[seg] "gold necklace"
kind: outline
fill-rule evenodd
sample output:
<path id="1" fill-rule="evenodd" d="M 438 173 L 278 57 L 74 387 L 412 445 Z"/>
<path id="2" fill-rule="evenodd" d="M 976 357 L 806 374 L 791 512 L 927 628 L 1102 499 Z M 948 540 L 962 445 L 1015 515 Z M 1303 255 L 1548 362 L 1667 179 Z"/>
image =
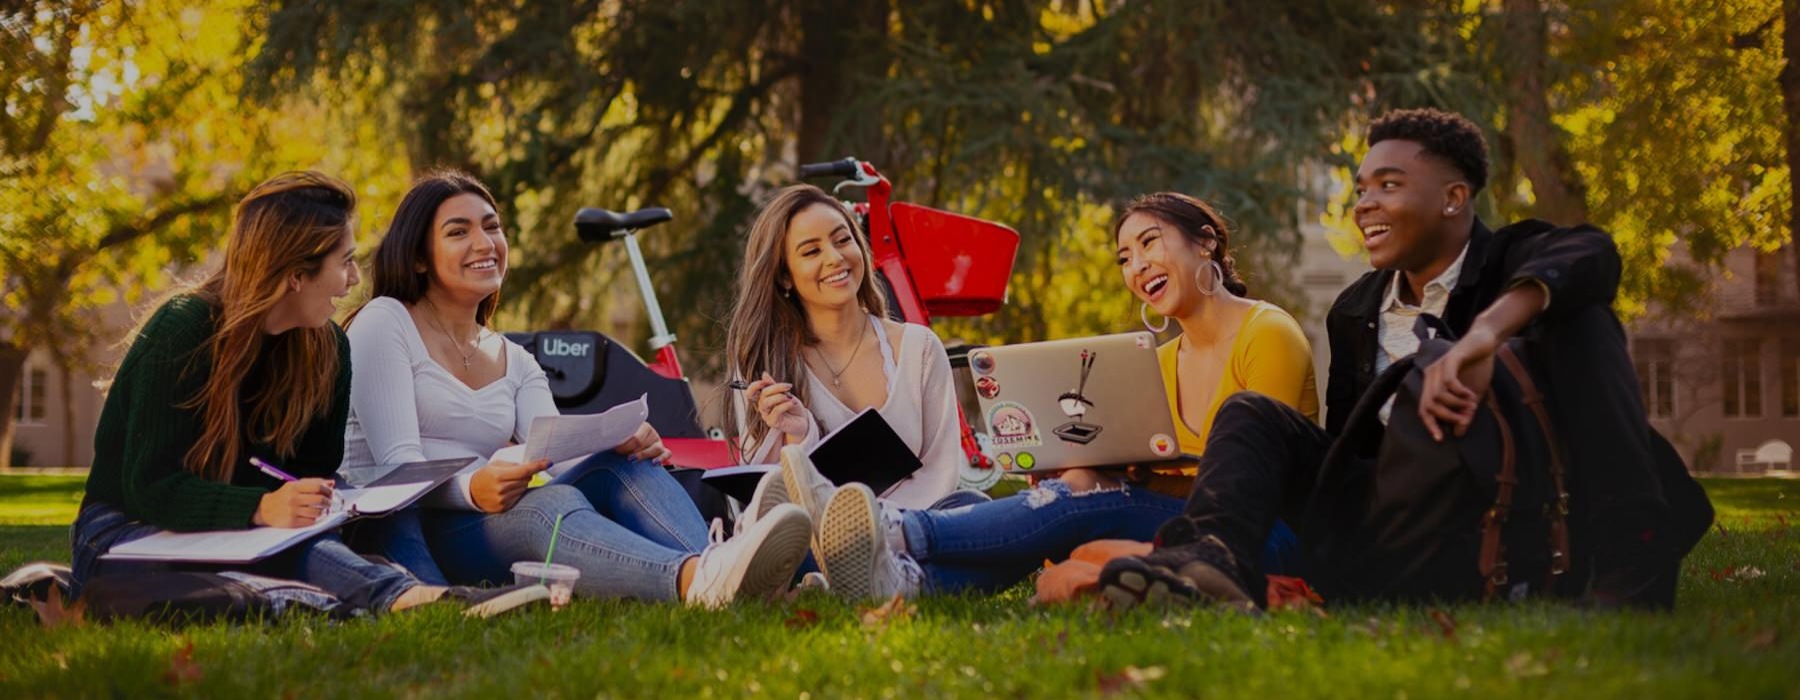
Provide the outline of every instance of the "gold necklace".
<path id="1" fill-rule="evenodd" d="M 423 301 L 431 308 L 432 313 L 428 316 L 428 320 L 432 326 L 453 343 L 453 349 L 461 355 L 463 366 L 466 372 L 470 369 L 475 351 L 463 352 L 462 343 L 448 332 L 438 319 L 439 313 L 438 308 L 427 297 Z M 469 343 L 478 351 L 482 335 L 481 331 L 478 327 L 475 338 Z"/>
<path id="2" fill-rule="evenodd" d="M 841 375 L 848 370 L 859 352 L 864 339 L 869 334 L 866 325 L 860 334 L 856 343 L 842 370 L 833 368 L 828 359 L 820 348 L 814 347 L 815 353 L 831 372 L 834 387 L 841 387 Z"/>

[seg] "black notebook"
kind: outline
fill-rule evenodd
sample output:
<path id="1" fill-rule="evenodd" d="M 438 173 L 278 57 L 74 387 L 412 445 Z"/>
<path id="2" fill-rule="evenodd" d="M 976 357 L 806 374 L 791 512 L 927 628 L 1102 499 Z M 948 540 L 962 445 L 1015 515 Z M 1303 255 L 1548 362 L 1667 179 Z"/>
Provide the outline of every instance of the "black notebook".
<path id="1" fill-rule="evenodd" d="M 865 410 L 823 440 L 809 455 L 818 470 L 836 485 L 856 482 L 863 483 L 879 496 L 923 466 L 922 462 L 874 409 Z M 780 470 L 778 465 L 750 464 L 706 470 L 703 480 L 730 496 L 746 503 L 750 500 L 758 482 L 767 472 Z"/>
<path id="2" fill-rule="evenodd" d="M 863 483 L 878 495 L 883 494 L 899 482 L 910 477 L 923 463 L 874 408 L 863 411 L 823 440 L 810 454 L 811 460 L 820 473 L 838 485 L 856 482 Z"/>

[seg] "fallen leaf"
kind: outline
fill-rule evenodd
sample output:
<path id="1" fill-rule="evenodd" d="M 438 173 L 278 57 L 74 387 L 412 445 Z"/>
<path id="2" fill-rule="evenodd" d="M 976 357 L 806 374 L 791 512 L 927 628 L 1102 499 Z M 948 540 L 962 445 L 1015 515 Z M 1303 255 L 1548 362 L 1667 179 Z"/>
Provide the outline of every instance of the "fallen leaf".
<path id="1" fill-rule="evenodd" d="M 903 595 L 895 594 L 890 600 L 880 606 L 861 610 L 860 617 L 862 624 L 866 627 L 874 627 L 883 626 L 891 622 L 909 618 L 915 613 L 915 608 L 906 601 Z"/>
<path id="2" fill-rule="evenodd" d="M 1448 613 L 1442 610 L 1434 609 L 1428 612 L 1432 620 L 1437 623 L 1444 638 L 1452 640 L 1456 639 L 1457 625 L 1453 617 Z"/>
<path id="3" fill-rule="evenodd" d="M 1772 648 L 1778 641 L 1778 630 L 1774 628 L 1769 628 L 1755 635 L 1748 640 L 1745 645 L 1745 651 L 1763 651 Z"/>
<path id="4" fill-rule="evenodd" d="M 1726 579 L 1735 582 L 1742 582 L 1760 578 L 1765 575 L 1765 572 L 1759 568 L 1754 566 L 1746 566 L 1728 575 Z"/>
<path id="5" fill-rule="evenodd" d="M 1267 577 L 1266 598 L 1269 610 L 1300 609 L 1324 605 L 1324 599 L 1301 578 L 1271 575 Z"/>
<path id="6" fill-rule="evenodd" d="M 1549 671 L 1547 664 L 1543 661 L 1536 658 L 1529 652 L 1522 651 L 1515 654 L 1506 661 L 1505 666 L 1508 672 L 1513 676 L 1522 678 L 1531 677 L 1538 677 L 1548 675 Z"/>
<path id="7" fill-rule="evenodd" d="M 194 643 L 190 640 L 186 640 L 186 644 L 171 655 L 169 668 L 164 675 L 165 682 L 171 685 L 179 686 L 199 681 L 203 675 L 201 667 L 193 660 Z"/>
<path id="8" fill-rule="evenodd" d="M 1157 680 L 1166 676 L 1166 669 L 1159 666 L 1144 668 L 1128 666 L 1118 672 L 1111 674 L 1096 673 L 1096 687 L 1101 695 L 1106 696 L 1143 688 L 1151 681 Z"/>
<path id="9" fill-rule="evenodd" d="M 788 618 L 784 623 L 787 628 L 792 629 L 802 629 L 817 624 L 819 617 L 815 611 L 803 608 L 800 608 L 795 610 L 793 615 Z"/>

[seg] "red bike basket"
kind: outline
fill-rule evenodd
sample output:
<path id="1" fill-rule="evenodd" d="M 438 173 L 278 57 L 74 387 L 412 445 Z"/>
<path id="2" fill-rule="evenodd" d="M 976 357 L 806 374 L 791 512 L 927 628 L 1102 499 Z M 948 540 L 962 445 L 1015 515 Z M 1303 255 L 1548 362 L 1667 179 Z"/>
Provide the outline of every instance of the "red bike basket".
<path id="1" fill-rule="evenodd" d="M 995 312 L 1005 302 L 1007 287 L 1019 243 L 1019 234 L 1009 227 L 989 221 L 904 202 L 890 204 L 889 210 L 899 242 L 919 294 L 930 314 L 946 316 L 975 316 Z"/>

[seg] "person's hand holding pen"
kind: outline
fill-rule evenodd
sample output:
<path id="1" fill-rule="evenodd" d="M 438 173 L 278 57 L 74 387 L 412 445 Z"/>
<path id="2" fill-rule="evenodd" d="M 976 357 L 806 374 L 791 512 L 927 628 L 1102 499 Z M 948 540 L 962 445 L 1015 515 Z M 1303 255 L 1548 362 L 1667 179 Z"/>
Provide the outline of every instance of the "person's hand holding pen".
<path id="1" fill-rule="evenodd" d="M 308 527 L 338 505 L 334 481 L 329 479 L 313 478 L 300 479 L 256 457 L 250 457 L 250 463 L 270 476 L 285 482 L 280 488 L 264 495 L 252 519 L 253 525 L 285 528 Z"/>
<path id="2" fill-rule="evenodd" d="M 735 380 L 731 387 L 745 391 L 747 403 L 771 429 L 782 433 L 790 444 L 804 440 L 811 414 L 801 401 L 792 393 L 793 387 L 792 383 L 778 382 L 768 373 L 764 372 L 762 378 L 747 384 Z"/>

